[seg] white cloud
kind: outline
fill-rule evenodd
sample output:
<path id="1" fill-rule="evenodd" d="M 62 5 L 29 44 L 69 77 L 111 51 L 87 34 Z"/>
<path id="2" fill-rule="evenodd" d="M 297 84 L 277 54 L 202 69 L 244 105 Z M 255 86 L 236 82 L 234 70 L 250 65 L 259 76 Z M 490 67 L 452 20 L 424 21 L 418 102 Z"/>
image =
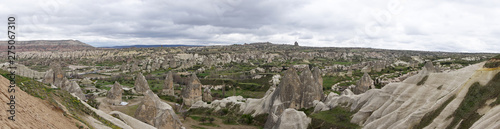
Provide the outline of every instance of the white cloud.
<path id="1" fill-rule="evenodd" d="M 182 1 L 164 0 L 125 0 L 121 1 L 79 0 L 74 1 L 58 0 L 38 1 L 18 0 L 3 2 L 0 6 L 0 16 L 16 14 L 19 22 L 19 35 L 21 40 L 48 39 L 77 39 L 95 46 L 104 46 L 142 44 L 226 44 L 260 42 L 286 43 L 291 44 L 296 41 L 305 46 L 360 47 L 368 47 L 394 49 L 469 52 L 498 52 L 500 39 L 500 7 L 500 2 L 487 0 L 464 0 L 460 1 L 452 0 L 423 0 L 419 1 L 395 0 L 372 1 L 368 0 L 313 0 L 309 1 L 289 0 L 257 0 L 253 1 L 233 0 L 210 1 L 204 0 Z M 0 20 L 0 24 L 6 25 L 6 20 Z M 0 31 L 5 32 L 5 27 L 0 27 Z"/>

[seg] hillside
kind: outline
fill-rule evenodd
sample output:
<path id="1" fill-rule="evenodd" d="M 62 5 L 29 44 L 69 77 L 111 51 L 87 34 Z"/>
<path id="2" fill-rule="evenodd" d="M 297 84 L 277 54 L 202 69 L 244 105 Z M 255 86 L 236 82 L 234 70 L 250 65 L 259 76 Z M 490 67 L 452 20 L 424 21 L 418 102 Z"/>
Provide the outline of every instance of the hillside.
<path id="1" fill-rule="evenodd" d="M 130 45 L 128 46 L 120 46 L 104 47 L 101 48 L 147 48 L 162 47 L 200 47 L 200 45 Z"/>
<path id="2" fill-rule="evenodd" d="M 404 128 L 475 128 L 479 129 L 490 128 L 498 128 L 500 119 L 497 117 L 500 109 L 498 98 L 499 96 L 498 92 L 500 84 L 500 69 L 496 68 L 493 69 L 483 68 L 484 62 L 460 69 L 456 71 L 440 73 L 436 73 L 430 72 L 425 69 L 421 71 L 416 75 L 411 77 L 400 83 L 391 83 L 380 89 L 370 90 L 363 94 L 356 95 L 346 92 L 339 96 L 331 93 L 323 103 L 317 105 L 315 110 L 327 110 L 338 106 L 345 107 L 356 113 L 352 117 L 351 122 L 361 125 L 364 128 L 385 128 L 389 129 Z"/>
<path id="3" fill-rule="evenodd" d="M 36 51 L 63 51 L 82 50 L 93 49 L 94 47 L 85 43 L 81 42 L 77 40 L 34 40 L 32 41 L 17 41 L 15 44 L 16 48 L 15 52 Z M 5 51 L 7 50 L 7 45 L 8 45 L 7 41 L 0 41 L 0 51 L 4 52 Z"/>
<path id="4" fill-rule="evenodd" d="M 9 103 L 10 99 L 6 97 L 11 95 L 8 92 L 9 80 L 0 75 L 0 102 L 3 104 L 0 107 L 1 112 L 0 113 L 0 123 L 2 123 L 2 128 L 16 128 L 20 129 L 25 128 L 47 128 L 72 129 L 77 128 L 75 120 L 70 117 L 66 116 L 60 108 L 52 106 L 48 102 L 35 97 L 31 96 L 17 87 L 15 95 L 16 105 L 15 121 L 8 120 L 6 116 L 11 116 L 6 111 L 8 107 L 6 103 Z"/>

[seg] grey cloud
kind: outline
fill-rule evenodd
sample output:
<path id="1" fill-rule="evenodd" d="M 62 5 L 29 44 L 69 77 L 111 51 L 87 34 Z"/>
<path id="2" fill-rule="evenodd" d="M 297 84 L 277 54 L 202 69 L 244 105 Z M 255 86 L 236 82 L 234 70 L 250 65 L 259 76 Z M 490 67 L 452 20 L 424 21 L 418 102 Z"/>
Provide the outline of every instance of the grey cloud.
<path id="1" fill-rule="evenodd" d="M 496 45 L 500 40 L 498 36 L 500 27 L 496 24 L 500 22 L 500 2 L 486 0 L 474 1 L 467 0 L 463 1 L 446 0 L 442 1 L 423 0 L 419 1 L 402 1 L 398 0 L 382 1 L 357 0 L 353 1 L 329 0 L 314 0 L 310 1 L 288 0 L 257 0 L 253 1 L 239 0 L 220 0 L 216 1 L 200 0 L 184 1 L 164 0 L 129 0 L 119 1 L 81 0 L 73 1 L 53 0 L 43 1 L 20 0 L 16 1 L 7 1 L 0 6 L 0 15 L 16 14 L 22 22 L 20 29 L 22 33 L 23 39 L 77 39 L 96 46 L 104 46 L 142 44 L 202 44 L 206 43 L 217 44 L 228 44 L 266 41 L 278 43 L 292 43 L 297 40 L 301 45 L 308 46 L 374 47 L 379 48 L 479 52 L 499 52 L 500 46 Z M 403 10 L 394 14 L 388 6 L 389 2 L 401 1 Z M 376 17 L 380 14 L 389 14 L 389 22 L 381 24 Z M 380 30 L 374 35 L 367 35 L 366 26 L 371 25 Z M 464 41 L 476 42 L 478 45 L 469 48 Z M 0 24 L 6 24 L 5 20 L 0 20 Z M 5 28 L 0 27 L 0 31 L 5 32 Z M 0 37 L 3 41 L 7 37 Z M 32 19 L 36 17 L 42 20 Z"/>

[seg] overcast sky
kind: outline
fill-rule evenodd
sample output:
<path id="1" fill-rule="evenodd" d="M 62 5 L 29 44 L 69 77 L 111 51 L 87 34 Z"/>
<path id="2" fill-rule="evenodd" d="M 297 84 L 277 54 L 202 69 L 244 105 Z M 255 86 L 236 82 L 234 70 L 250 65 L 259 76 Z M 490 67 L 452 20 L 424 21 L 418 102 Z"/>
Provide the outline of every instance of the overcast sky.
<path id="1" fill-rule="evenodd" d="M 0 14 L 3 18 L 0 23 L 6 27 L 0 27 L 3 34 L 6 30 L 8 14 L 15 14 L 18 22 L 18 40 L 37 40 L 76 39 L 94 46 L 105 46 L 159 44 L 219 45 L 224 44 L 236 44 L 268 41 L 273 43 L 286 44 L 291 44 L 296 41 L 303 46 L 361 47 L 437 51 L 472 52 L 500 52 L 500 1 L 492 0 L 420 0 L 416 1 L 404 0 L 338 0 L 190 0 L 82 0 L 46 0 L 42 1 L 14 0 L 5 0 L 0 5 Z M 6 35 L 0 38 L 6 40 Z"/>

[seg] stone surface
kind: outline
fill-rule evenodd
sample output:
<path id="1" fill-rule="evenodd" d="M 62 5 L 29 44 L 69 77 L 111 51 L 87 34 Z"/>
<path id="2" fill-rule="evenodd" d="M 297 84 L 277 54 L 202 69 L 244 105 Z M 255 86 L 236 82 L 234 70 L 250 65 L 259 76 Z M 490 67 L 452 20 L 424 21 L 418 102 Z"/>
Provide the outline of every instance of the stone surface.
<path id="1" fill-rule="evenodd" d="M 46 71 L 42 80 L 43 83 L 49 84 L 53 84 L 54 78 L 54 71 L 51 69 L 50 69 Z"/>
<path id="2" fill-rule="evenodd" d="M 276 107 L 272 107 L 275 109 L 271 109 L 271 112 L 281 113 L 284 109 L 289 108 L 301 109 L 301 101 L 302 91 L 301 93 L 302 88 L 300 87 L 301 83 L 300 79 L 296 72 L 296 70 L 292 68 L 284 72 L 284 75 L 278 86 L 274 92 L 272 96 L 272 105 L 276 105 Z"/>
<path id="3" fill-rule="evenodd" d="M 85 85 L 83 86 L 88 85 L 90 85 L 94 82 L 89 79 L 91 78 L 85 78 L 81 80 L 81 84 Z"/>
<path id="4" fill-rule="evenodd" d="M 321 100 L 323 92 L 321 84 L 317 80 L 322 80 L 318 74 L 318 70 L 314 70 L 316 75 L 315 75 L 307 68 L 304 69 L 299 77 L 296 72 L 295 68 L 291 68 L 284 72 L 284 75 L 280 83 L 276 89 L 272 94 L 270 100 L 270 106 L 268 111 L 269 115 L 265 124 L 265 128 L 272 128 L 279 122 L 278 119 L 282 114 L 284 110 L 290 108 L 294 109 L 309 108 L 314 106 L 313 103 L 314 100 Z"/>
<path id="5" fill-rule="evenodd" d="M 290 109 L 286 109 L 278 119 L 276 125 L 273 126 L 272 129 L 306 129 L 309 124 L 310 122 L 311 124 L 311 118 L 308 118 L 304 112 L 295 110 L 296 109 L 288 108 Z"/>
<path id="6" fill-rule="evenodd" d="M 53 66 L 51 66 L 53 70 L 54 74 L 53 72 L 53 80 L 51 84 L 56 85 L 54 86 L 59 87 L 61 88 L 64 83 L 63 79 L 65 78 L 64 73 L 60 64 L 54 62 L 54 63 L 50 64 Z"/>
<path id="7" fill-rule="evenodd" d="M 107 92 L 106 99 L 107 102 L 112 105 L 119 105 L 122 101 L 122 95 L 123 91 L 122 87 L 119 83 L 115 81 L 115 82 L 112 88 Z"/>
<path id="8" fill-rule="evenodd" d="M 150 88 L 147 81 L 143 75 L 142 73 L 138 73 L 136 77 L 135 83 L 134 86 L 135 86 L 134 88 L 136 92 L 140 94 L 144 94 L 147 90 L 150 90 Z"/>
<path id="9" fill-rule="evenodd" d="M 182 124 L 173 110 L 171 106 L 164 102 L 162 102 L 160 98 L 150 90 L 149 90 L 144 93 L 144 98 L 137 109 L 134 117 L 141 121 L 154 126 L 155 127 L 159 129 L 179 129 L 183 128 Z"/>
<path id="10" fill-rule="evenodd" d="M 62 88 L 65 90 L 76 95 L 77 96 L 82 100 L 87 100 L 85 95 L 80 87 L 76 81 L 67 81 L 65 77 L 64 80 L 65 78 L 65 82 L 69 82 L 67 83 L 66 84 L 70 83 L 68 84 L 70 85 L 66 85 Z"/>
<path id="11" fill-rule="evenodd" d="M 209 87 L 206 87 L 203 92 L 202 99 L 204 102 L 211 102 L 212 100 L 211 91 Z"/>
<path id="12" fill-rule="evenodd" d="M 169 71 L 166 76 L 164 82 L 163 86 L 161 90 L 160 95 L 167 95 L 174 96 L 174 88 L 173 75 L 171 71 Z"/>
<path id="13" fill-rule="evenodd" d="M 446 128 L 454 118 L 451 116 L 460 105 L 468 91 L 469 87 L 476 81 L 483 85 L 493 78 L 500 70 L 483 69 L 481 66 L 485 63 L 480 63 L 474 65 L 468 66 L 459 70 L 445 73 L 434 73 L 430 72 L 425 68 L 416 75 L 412 76 L 401 82 L 391 83 L 380 89 L 374 89 L 358 95 L 346 92 L 339 96 L 334 94 L 329 95 L 324 102 L 326 107 L 317 103 L 317 110 L 341 106 L 346 107 L 356 112 L 350 122 L 358 124 L 368 129 L 382 128 L 387 129 L 397 129 L 410 128 L 422 121 L 423 116 L 443 106 L 444 102 L 455 96 L 448 105 L 444 105 L 444 109 L 434 118 L 430 124 L 425 127 L 429 129 L 438 128 Z M 485 115 L 475 122 L 471 128 L 495 128 L 499 126 L 496 121 L 500 121 L 500 117 L 496 117 L 500 111 L 500 106 L 496 106 L 482 111 Z M 417 83 L 426 76 L 429 76 L 425 84 L 418 86 Z"/>
<path id="14" fill-rule="evenodd" d="M 425 63 L 424 67 L 428 72 L 433 73 L 440 71 L 435 67 L 431 61 L 429 61 Z"/>
<path id="15" fill-rule="evenodd" d="M 183 99 L 184 104 L 189 107 L 198 101 L 202 101 L 202 91 L 201 89 L 202 85 L 200 81 L 197 77 L 196 74 L 193 73 L 187 86 L 182 89 L 181 96 Z"/>
<path id="16" fill-rule="evenodd" d="M 42 81 L 44 83 L 51 84 L 57 87 L 61 88 L 64 84 L 64 83 L 63 79 L 65 78 L 64 73 L 61 67 L 61 65 L 55 62 L 53 62 L 50 67 L 51 67 L 45 74 Z"/>
<path id="17" fill-rule="evenodd" d="M 125 123 L 134 129 L 155 129 L 157 128 L 153 126 L 136 119 L 133 117 L 127 115 L 127 114 L 117 111 L 111 111 L 109 114 L 113 116 L 117 117 Z"/>
<path id="18" fill-rule="evenodd" d="M 354 93 L 356 94 L 360 94 L 365 92 L 369 90 L 369 89 L 373 89 L 375 88 L 374 83 L 374 82 L 371 78 L 369 74 L 365 72 L 364 74 L 356 84 L 356 85 L 353 90 Z"/>
<path id="19" fill-rule="evenodd" d="M 45 75 L 45 72 L 39 72 L 31 69 L 21 64 L 17 64 L 17 63 L 11 67 L 16 67 L 16 75 L 18 75 L 31 78 L 38 79 L 43 79 Z M 1 69 L 8 71 L 9 71 L 10 63 L 6 62 L 6 63 L 1 64 Z"/>
<path id="20" fill-rule="evenodd" d="M 309 69 L 305 69 L 300 75 L 300 80 L 301 82 L 300 89 L 301 87 L 300 91 L 302 94 L 300 99 L 301 105 L 299 108 L 305 108 L 312 107 L 313 105 L 313 101 L 316 100 L 321 100 L 321 99 L 323 95 L 322 84 L 321 86 L 322 81 L 320 82 L 318 81 L 323 80 L 320 78 L 322 77 L 316 74 L 318 74 L 316 70 L 315 76 Z"/>

